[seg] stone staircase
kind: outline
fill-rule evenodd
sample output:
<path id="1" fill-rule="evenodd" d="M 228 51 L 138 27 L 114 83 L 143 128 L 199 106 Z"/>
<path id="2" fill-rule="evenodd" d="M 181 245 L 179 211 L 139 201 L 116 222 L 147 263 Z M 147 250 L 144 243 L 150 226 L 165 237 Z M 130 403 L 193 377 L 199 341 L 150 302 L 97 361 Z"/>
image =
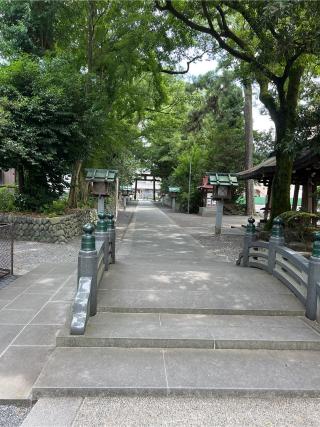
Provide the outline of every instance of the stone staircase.
<path id="1" fill-rule="evenodd" d="M 33 387 L 33 398 L 60 396 L 100 396 L 116 394 L 158 394 L 162 395 L 179 394 L 231 395 L 235 394 L 259 396 L 268 394 L 320 396 L 320 335 L 315 325 L 305 319 L 303 306 L 286 287 L 263 271 L 243 268 L 224 263 L 215 263 L 204 257 L 201 249 L 192 238 L 173 225 L 168 226 L 168 219 L 155 207 L 139 211 L 118 253 L 119 262 L 106 275 L 98 292 L 98 314 L 90 319 L 84 336 L 71 336 L 67 326 L 60 331 L 56 339 L 57 346 Z M 188 251 L 169 251 L 175 246 L 188 248 Z"/>
<path id="2" fill-rule="evenodd" d="M 194 306 L 189 309 L 185 306 L 182 314 L 179 308 L 157 311 L 152 300 L 148 307 L 142 295 L 136 312 L 132 312 L 131 300 L 124 300 L 122 306 L 118 295 L 117 308 L 100 305 L 98 314 L 90 319 L 84 336 L 70 336 L 68 326 L 61 329 L 56 339 L 56 348 L 33 388 L 33 398 L 56 396 L 101 396 L 115 394 L 192 394 L 196 393 L 215 394 L 272 395 L 276 394 L 305 395 L 318 395 L 320 391 L 320 335 L 304 317 L 302 307 L 296 299 L 292 301 L 292 306 L 278 313 L 275 309 L 261 308 L 261 314 L 247 314 L 242 308 L 236 309 L 233 302 L 218 314 L 203 314 L 203 307 L 199 308 L 200 314 Z"/>

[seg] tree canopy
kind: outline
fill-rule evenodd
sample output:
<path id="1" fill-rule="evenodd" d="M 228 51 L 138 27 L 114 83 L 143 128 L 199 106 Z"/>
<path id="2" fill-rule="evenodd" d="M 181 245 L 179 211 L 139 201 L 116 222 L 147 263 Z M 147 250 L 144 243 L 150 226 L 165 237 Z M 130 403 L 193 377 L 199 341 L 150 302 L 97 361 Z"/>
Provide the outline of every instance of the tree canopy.
<path id="1" fill-rule="evenodd" d="M 144 167 L 163 178 L 163 185 L 177 183 L 186 191 L 190 163 L 192 168 L 192 187 L 195 201 L 200 178 L 208 170 L 237 172 L 244 167 L 244 130 L 242 81 L 250 81 L 259 86 L 261 100 L 275 124 L 276 135 L 273 147 L 277 160 L 277 168 L 273 183 L 272 217 L 290 208 L 289 190 L 293 161 L 307 137 L 315 148 L 319 137 L 319 104 L 318 89 L 320 41 L 320 5 L 318 1 L 268 0 L 257 1 L 217 0 L 208 1 L 192 0 L 136 0 L 128 2 L 113 0 L 19 0 L 0 0 L 0 49 L 2 61 L 0 72 L 0 168 L 14 167 L 18 171 L 20 192 L 23 200 L 30 200 L 30 208 L 37 208 L 46 201 L 60 196 L 63 187 L 65 174 L 72 174 L 69 205 L 73 207 L 86 198 L 83 176 L 84 167 L 117 167 L 124 182 L 130 182 L 138 167 Z M 219 62 L 219 70 L 193 79 L 185 79 L 191 63 L 204 55 Z M 255 133 L 256 161 L 266 156 L 270 145 L 270 135 Z M 35 182 L 39 183 L 44 200 L 31 201 Z"/>

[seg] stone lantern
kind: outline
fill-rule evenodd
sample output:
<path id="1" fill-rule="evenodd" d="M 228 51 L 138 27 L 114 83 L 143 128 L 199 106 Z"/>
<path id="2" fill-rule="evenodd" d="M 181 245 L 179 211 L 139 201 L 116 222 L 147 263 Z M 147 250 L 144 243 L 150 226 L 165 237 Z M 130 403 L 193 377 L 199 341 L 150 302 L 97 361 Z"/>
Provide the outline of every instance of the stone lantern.
<path id="1" fill-rule="evenodd" d="M 237 178 L 235 174 L 223 173 L 216 173 L 208 172 L 205 174 L 209 176 L 208 183 L 213 186 L 213 194 L 212 198 L 216 201 L 217 207 L 216 211 L 216 215 L 215 234 L 221 234 L 222 219 L 223 215 L 223 210 L 224 200 L 230 200 L 232 196 L 232 192 L 234 188 L 238 186 Z"/>
<path id="2" fill-rule="evenodd" d="M 91 183 L 91 194 L 98 198 L 98 212 L 103 212 L 105 208 L 105 198 L 110 196 L 111 186 L 116 183 L 117 177 L 118 172 L 116 170 L 102 169 L 86 169 L 86 181 Z"/>
<path id="3" fill-rule="evenodd" d="M 169 194 L 172 200 L 171 206 L 173 211 L 175 211 L 176 202 L 176 198 L 178 194 L 181 190 L 180 187 L 169 187 Z"/>

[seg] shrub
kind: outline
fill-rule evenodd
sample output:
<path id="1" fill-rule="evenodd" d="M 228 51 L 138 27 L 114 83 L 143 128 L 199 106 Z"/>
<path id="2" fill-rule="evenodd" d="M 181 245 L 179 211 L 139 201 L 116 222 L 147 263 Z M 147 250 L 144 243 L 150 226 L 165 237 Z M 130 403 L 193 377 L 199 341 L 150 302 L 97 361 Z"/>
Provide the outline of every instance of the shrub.
<path id="1" fill-rule="evenodd" d="M 202 199 L 201 193 L 197 190 L 193 191 L 191 191 L 190 198 L 190 205 L 189 207 L 190 213 L 198 213 L 200 205 L 201 205 Z M 188 202 L 188 193 L 184 192 L 182 192 L 178 197 L 178 201 L 180 205 L 180 211 L 183 212 L 187 212 Z"/>
<path id="2" fill-rule="evenodd" d="M 67 208 L 67 198 L 60 198 L 62 199 L 55 200 L 43 206 L 42 210 L 40 211 L 50 217 L 64 215 Z"/>
<path id="3" fill-rule="evenodd" d="M 302 242 L 306 240 L 311 234 L 314 230 L 317 222 L 320 218 L 320 215 L 307 212 L 299 211 L 287 211 L 278 216 L 284 221 L 285 229 L 285 234 L 289 241 L 293 237 Z"/>
<path id="4" fill-rule="evenodd" d="M 2 186 L 4 187 L 0 187 L 0 211 L 7 212 L 14 211 L 15 209 L 15 199 L 14 186 L 6 186 L 8 187 Z"/>

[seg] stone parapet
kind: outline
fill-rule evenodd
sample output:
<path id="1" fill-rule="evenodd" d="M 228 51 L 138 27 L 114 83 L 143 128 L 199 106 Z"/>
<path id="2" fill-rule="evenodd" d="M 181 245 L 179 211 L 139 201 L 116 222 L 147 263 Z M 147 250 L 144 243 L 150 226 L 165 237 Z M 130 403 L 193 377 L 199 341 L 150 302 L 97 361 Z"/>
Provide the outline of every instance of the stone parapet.
<path id="1" fill-rule="evenodd" d="M 54 243 L 65 243 L 74 237 L 82 234 L 82 228 L 85 223 L 90 222 L 96 222 L 97 218 L 97 214 L 95 209 L 79 209 L 67 215 L 54 217 L 36 217 L 29 215 L 17 215 L 10 213 L 0 213 L 0 223 L 14 223 L 14 235 L 16 240 L 24 240 Z"/>

